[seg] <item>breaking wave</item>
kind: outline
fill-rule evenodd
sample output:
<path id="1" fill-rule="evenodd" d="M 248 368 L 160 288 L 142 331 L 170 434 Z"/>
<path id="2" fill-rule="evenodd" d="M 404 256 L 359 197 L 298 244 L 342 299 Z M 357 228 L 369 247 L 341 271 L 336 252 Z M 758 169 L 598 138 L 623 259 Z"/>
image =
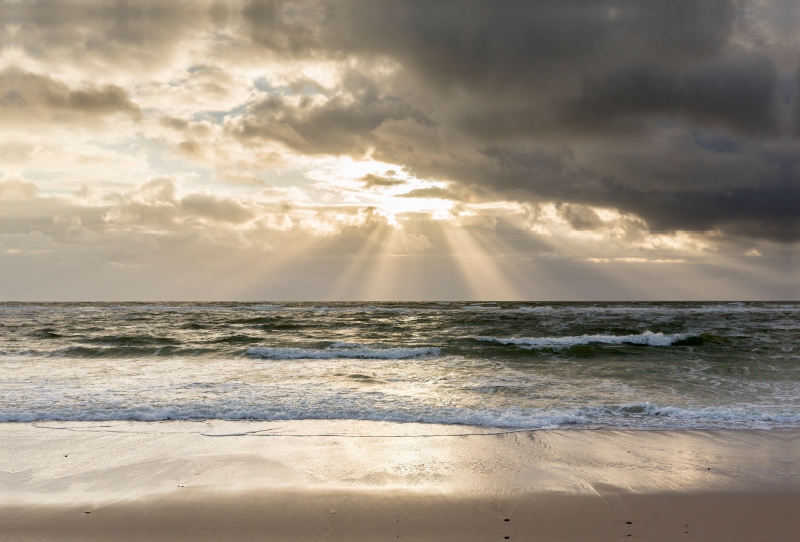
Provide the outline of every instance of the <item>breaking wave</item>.
<path id="1" fill-rule="evenodd" d="M 233 401 L 227 404 L 205 405 L 175 405 L 159 407 L 136 406 L 114 409 L 87 410 L 79 408 L 43 409 L 20 411 L 0 410 L 0 422 L 73 421 L 149 421 L 209 419 L 269 421 L 343 419 L 408 423 L 427 423 L 521 429 L 558 429 L 604 427 L 627 429 L 744 429 L 763 429 L 800 426 L 800 412 L 766 413 L 756 408 L 736 407 L 711 407 L 685 408 L 647 403 L 601 406 L 588 406 L 572 409 L 541 409 L 512 407 L 503 409 L 418 406 L 410 408 L 368 408 L 358 403 L 311 405 L 243 405 Z"/>
<path id="2" fill-rule="evenodd" d="M 590 335 L 554 337 L 510 338 L 484 337 L 475 337 L 477 341 L 493 342 L 505 345 L 514 345 L 524 348 L 568 348 L 573 346 L 597 344 L 614 345 L 639 345 L 664 347 L 687 340 L 688 336 L 683 334 L 668 334 L 646 331 L 641 334 L 619 335 Z"/>

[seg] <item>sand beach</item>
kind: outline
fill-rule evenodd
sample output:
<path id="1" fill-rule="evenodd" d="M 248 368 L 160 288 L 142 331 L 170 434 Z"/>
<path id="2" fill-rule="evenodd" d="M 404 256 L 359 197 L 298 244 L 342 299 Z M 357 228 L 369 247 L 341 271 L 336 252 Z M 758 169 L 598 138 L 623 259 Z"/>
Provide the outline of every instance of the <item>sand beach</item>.
<path id="1" fill-rule="evenodd" d="M 125 422 L 46 422 L 0 425 L 0 540 L 343 540 L 416 540 L 420 541 L 511 540 L 591 541 L 618 540 L 795 541 L 800 532 L 800 430 L 720 430 L 658 431 L 576 430 L 502 431 L 476 427 L 351 421 L 234 422 L 211 420 L 207 421 Z"/>

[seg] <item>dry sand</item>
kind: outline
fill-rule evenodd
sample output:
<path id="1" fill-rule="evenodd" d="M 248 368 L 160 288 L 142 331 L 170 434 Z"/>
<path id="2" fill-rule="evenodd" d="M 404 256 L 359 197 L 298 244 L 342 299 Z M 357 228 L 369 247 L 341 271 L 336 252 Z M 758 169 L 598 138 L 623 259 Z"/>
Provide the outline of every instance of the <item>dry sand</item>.
<path id="1" fill-rule="evenodd" d="M 479 541 L 504 540 L 567 541 L 643 540 L 800 541 L 800 430 L 748 431 L 546 431 L 498 433 L 483 428 L 339 421 L 248 422 L 213 422 L 0 424 L 0 540 L 311 540 L 376 541 L 382 540 Z"/>

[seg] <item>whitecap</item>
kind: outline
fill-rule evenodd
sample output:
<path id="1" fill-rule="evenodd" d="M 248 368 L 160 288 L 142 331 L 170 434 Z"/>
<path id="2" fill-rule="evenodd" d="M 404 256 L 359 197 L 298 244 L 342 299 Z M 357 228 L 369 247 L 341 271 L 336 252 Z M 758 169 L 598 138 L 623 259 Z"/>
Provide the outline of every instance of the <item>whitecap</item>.
<path id="1" fill-rule="evenodd" d="M 500 338 L 494 337 L 474 337 L 477 341 L 494 342 L 505 345 L 514 345 L 525 348 L 567 348 L 573 346 L 595 344 L 620 345 L 626 344 L 654 346 L 669 346 L 676 342 L 687 339 L 687 334 L 668 334 L 646 331 L 640 334 L 618 335 L 591 335 L 551 337 Z"/>

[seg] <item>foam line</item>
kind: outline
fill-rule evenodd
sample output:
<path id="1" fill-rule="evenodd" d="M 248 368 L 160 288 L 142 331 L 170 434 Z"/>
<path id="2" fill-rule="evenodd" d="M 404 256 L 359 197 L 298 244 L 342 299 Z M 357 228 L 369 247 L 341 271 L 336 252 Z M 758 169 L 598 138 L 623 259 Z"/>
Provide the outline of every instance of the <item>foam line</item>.
<path id="1" fill-rule="evenodd" d="M 514 345 L 522 347 L 539 348 L 566 348 L 578 345 L 600 344 L 617 345 L 627 344 L 653 346 L 669 346 L 676 342 L 687 339 L 687 335 L 681 334 L 666 334 L 647 331 L 641 334 L 619 335 L 590 335 L 555 337 L 508 338 L 486 337 L 475 337 L 477 341 L 494 342 L 505 345 Z"/>

